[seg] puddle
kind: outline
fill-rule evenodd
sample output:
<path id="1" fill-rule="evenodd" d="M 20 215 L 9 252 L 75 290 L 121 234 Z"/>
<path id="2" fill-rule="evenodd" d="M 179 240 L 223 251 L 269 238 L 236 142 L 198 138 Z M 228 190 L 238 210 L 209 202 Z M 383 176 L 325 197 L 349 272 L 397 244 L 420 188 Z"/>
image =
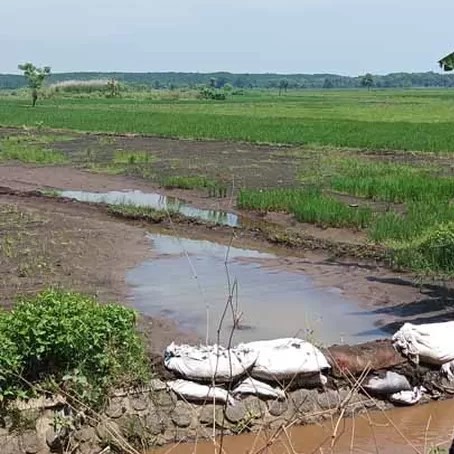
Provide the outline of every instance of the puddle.
<path id="1" fill-rule="evenodd" d="M 332 447 L 332 436 L 337 418 L 330 423 L 292 428 L 276 440 L 273 446 L 264 449 L 267 439 L 264 433 L 225 437 L 223 448 L 224 454 L 257 453 L 325 453 L 348 454 L 356 453 L 393 454 L 420 454 L 449 452 L 430 450 L 438 446 L 449 448 L 454 434 L 454 400 L 449 400 L 408 408 L 399 408 L 382 413 L 374 412 L 351 419 L 346 419 L 341 422 L 338 429 L 338 437 Z M 148 454 L 214 454 L 215 450 L 212 442 L 201 442 L 174 446 L 167 446 L 159 450 L 152 451 Z M 271 431 L 269 437 L 276 432 Z"/>
<path id="2" fill-rule="evenodd" d="M 137 190 L 119 191 L 111 191 L 103 193 L 97 192 L 75 191 L 69 191 L 65 190 L 58 193 L 62 196 L 84 202 L 89 202 L 114 204 L 129 204 L 156 209 L 166 209 L 177 212 L 185 216 L 191 217 L 227 226 L 236 227 L 240 226 L 239 217 L 235 214 L 222 211 L 201 209 L 190 206 L 180 199 L 163 195 L 156 193 L 146 193 Z"/>
<path id="3" fill-rule="evenodd" d="M 238 284 L 238 299 L 241 321 L 234 335 L 234 342 L 249 341 L 291 336 L 299 336 L 327 344 L 340 343 L 357 343 L 384 337 L 385 333 L 375 326 L 381 316 L 372 314 L 362 308 L 358 302 L 346 298 L 335 289 L 317 288 L 312 280 L 302 272 L 286 270 L 282 265 L 286 259 L 266 253 L 232 247 L 229 252 L 229 274 L 231 283 L 236 277 Z M 133 303 L 138 310 L 152 316 L 171 318 L 179 323 L 181 327 L 195 332 L 205 339 L 207 332 L 211 342 L 216 341 L 218 324 L 225 307 L 229 289 L 225 265 L 227 247 L 213 242 L 184 239 L 154 233 L 149 237 L 155 257 L 129 272 L 127 278 L 133 292 Z M 221 333 L 221 343 L 226 344 L 233 325 L 232 311 L 228 311 Z"/>

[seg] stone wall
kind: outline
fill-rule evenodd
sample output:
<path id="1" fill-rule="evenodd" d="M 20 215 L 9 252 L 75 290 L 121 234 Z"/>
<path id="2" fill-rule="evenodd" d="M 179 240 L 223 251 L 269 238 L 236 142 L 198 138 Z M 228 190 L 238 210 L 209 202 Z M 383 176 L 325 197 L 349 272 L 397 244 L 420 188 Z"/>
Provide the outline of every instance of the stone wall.
<path id="1" fill-rule="evenodd" d="M 326 349 L 325 353 L 332 366 L 326 386 L 294 385 L 286 389 L 286 400 L 266 400 L 253 396 L 248 396 L 233 405 L 215 405 L 211 402 L 186 402 L 167 389 L 164 379 L 155 379 L 146 388 L 119 391 L 110 396 L 108 404 L 102 414 L 74 409 L 63 397 L 43 398 L 15 403 L 3 417 L 0 432 L 0 452 L 4 454 L 13 453 L 46 454 L 52 452 L 63 452 L 69 443 L 74 453 L 127 452 L 127 444 L 141 449 L 175 442 L 212 437 L 213 433 L 235 434 L 266 429 L 275 430 L 290 423 L 305 424 L 319 422 L 334 415 L 356 415 L 367 409 L 386 409 L 394 407 L 386 398 L 368 395 L 359 385 L 373 374 L 391 370 L 405 376 L 412 386 L 424 386 L 426 390 L 420 403 L 447 397 L 452 393 L 454 388 L 437 370 L 413 365 L 396 353 L 388 340 L 353 346 L 336 346 Z"/>

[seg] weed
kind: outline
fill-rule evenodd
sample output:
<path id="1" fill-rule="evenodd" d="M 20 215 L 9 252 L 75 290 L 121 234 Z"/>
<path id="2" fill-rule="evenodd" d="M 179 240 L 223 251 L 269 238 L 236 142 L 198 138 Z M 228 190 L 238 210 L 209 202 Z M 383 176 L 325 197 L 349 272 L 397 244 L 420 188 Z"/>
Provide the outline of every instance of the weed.
<path id="1" fill-rule="evenodd" d="M 136 315 L 132 310 L 113 304 L 102 305 L 90 297 L 76 293 L 51 290 L 47 290 L 33 298 L 21 300 L 12 312 L 0 312 L 0 371 L 1 395 L 3 399 L 15 397 L 28 388 L 17 376 L 20 375 L 31 383 L 49 382 L 53 381 L 67 390 L 74 390 L 86 401 L 94 404 L 99 403 L 107 388 L 117 385 L 131 384 L 145 380 L 149 374 L 142 344 L 135 331 Z"/>
<path id="2" fill-rule="evenodd" d="M 428 273 L 439 273 L 451 275 L 454 273 L 454 221 L 447 223 L 437 225 L 427 230 L 420 236 L 408 242 L 397 245 L 394 251 L 394 259 L 397 265 Z"/>
<path id="3" fill-rule="evenodd" d="M 114 216 L 129 219 L 138 219 L 154 223 L 160 223 L 167 219 L 169 212 L 174 214 L 176 214 L 170 211 L 160 210 L 154 209 L 150 207 L 145 207 L 132 204 L 116 204 L 112 205 L 109 205 L 108 210 L 109 213 Z"/>
<path id="4" fill-rule="evenodd" d="M 47 164 L 60 164 L 68 162 L 66 156 L 62 153 L 53 149 L 47 148 L 40 144 L 36 144 L 20 136 L 18 137 L 10 137 L 0 141 L 0 161 L 18 161 L 26 163 Z"/>
<path id="5" fill-rule="evenodd" d="M 280 211 L 293 214 L 298 221 L 313 223 L 324 226 L 343 227 L 352 227 L 363 228 L 370 224 L 372 217 L 372 212 L 370 208 L 364 207 L 351 207 L 337 200 L 333 197 L 323 194 L 320 190 L 316 189 L 285 189 L 263 190 L 241 190 L 238 196 L 238 204 L 239 208 L 256 210 L 264 212 L 271 211 Z"/>
<path id="6" fill-rule="evenodd" d="M 374 162 L 357 159 L 345 159 L 339 161 L 340 167 L 336 176 L 331 178 L 331 187 L 336 190 L 357 196 L 397 203 L 397 202 L 418 201 L 430 199 L 446 199 L 454 194 L 454 178 L 446 177 L 441 177 L 431 174 L 429 169 L 416 168 L 412 166 L 380 162 Z"/>
<path id="7" fill-rule="evenodd" d="M 175 188 L 184 189 L 196 189 L 207 188 L 210 186 L 215 184 L 215 182 L 205 177 L 201 176 L 170 176 L 162 179 L 161 184 L 164 188 L 171 189 Z"/>
<path id="8" fill-rule="evenodd" d="M 369 237 L 376 242 L 380 242 L 393 240 L 404 241 L 408 241 L 418 236 L 423 232 L 432 226 L 442 223 L 454 221 L 454 207 L 449 201 L 443 200 L 432 200 L 424 202 L 411 202 L 407 204 L 407 208 L 405 213 L 399 213 L 392 211 L 379 215 L 369 229 Z"/>

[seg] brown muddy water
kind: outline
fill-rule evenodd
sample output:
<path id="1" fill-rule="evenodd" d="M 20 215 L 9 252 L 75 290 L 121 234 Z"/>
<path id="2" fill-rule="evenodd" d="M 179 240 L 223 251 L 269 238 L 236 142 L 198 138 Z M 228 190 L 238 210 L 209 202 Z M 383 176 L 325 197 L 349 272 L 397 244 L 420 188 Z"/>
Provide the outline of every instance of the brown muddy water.
<path id="1" fill-rule="evenodd" d="M 141 207 L 147 207 L 160 210 L 165 209 L 170 211 L 177 212 L 185 216 L 199 219 L 218 224 L 232 227 L 236 227 L 240 226 L 240 221 L 238 216 L 232 213 L 216 210 L 209 210 L 196 208 L 188 205 L 182 200 L 177 198 L 162 195 L 158 193 L 147 193 L 137 190 L 132 190 L 101 192 L 71 191 L 70 190 L 58 191 L 60 196 L 77 200 L 83 202 L 104 203 L 116 205 L 123 204 L 129 204 Z"/>
<path id="2" fill-rule="evenodd" d="M 127 281 L 132 290 L 132 303 L 139 311 L 152 316 L 172 319 L 178 323 L 180 328 L 197 333 L 202 338 L 216 343 L 218 326 L 225 308 L 230 289 L 237 281 L 233 301 L 235 312 L 240 321 L 234 333 L 233 343 L 293 336 L 303 337 L 323 344 L 344 343 L 357 343 L 384 337 L 385 333 L 376 326 L 381 316 L 370 312 L 353 299 L 346 299 L 338 289 L 318 286 L 302 271 L 288 269 L 278 265 L 284 259 L 272 254 L 226 246 L 212 242 L 180 238 L 159 234 L 151 234 L 149 238 L 154 257 L 129 272 L 127 276 Z M 235 321 L 230 306 L 221 328 L 221 343 L 227 344 Z M 228 255 L 227 268 L 225 264 Z"/>
<path id="3" fill-rule="evenodd" d="M 454 435 L 454 400 L 448 400 L 409 408 L 400 408 L 384 412 L 373 412 L 353 418 L 346 418 L 339 423 L 337 436 L 333 438 L 337 421 L 334 419 L 321 425 L 300 426 L 288 429 L 275 438 L 271 446 L 267 447 L 267 443 L 276 432 L 224 437 L 223 454 L 326 454 L 330 453 L 343 454 L 429 454 L 432 449 L 433 454 L 449 452 L 447 451 L 435 451 L 435 447 L 449 448 Z M 148 454 L 213 454 L 218 452 L 212 441 L 169 446 L 152 451 Z"/>

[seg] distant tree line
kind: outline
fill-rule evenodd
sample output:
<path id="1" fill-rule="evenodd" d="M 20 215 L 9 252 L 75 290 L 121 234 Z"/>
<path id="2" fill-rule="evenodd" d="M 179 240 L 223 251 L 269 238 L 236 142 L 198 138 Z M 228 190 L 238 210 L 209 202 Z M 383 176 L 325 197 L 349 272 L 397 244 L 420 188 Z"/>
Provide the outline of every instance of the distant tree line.
<path id="1" fill-rule="evenodd" d="M 199 88 L 204 85 L 214 89 L 220 89 L 227 85 L 237 89 L 247 89 L 251 88 L 266 89 L 274 89 L 284 92 L 291 89 L 333 89 L 370 87 L 381 88 L 441 87 L 454 87 L 454 74 L 441 74 L 433 72 L 419 73 L 394 73 L 386 75 L 370 75 L 353 77 L 330 74 L 295 74 L 289 75 L 271 74 L 234 74 L 225 72 L 209 73 L 179 73 L 175 72 L 157 73 L 121 73 L 79 72 L 77 73 L 67 73 L 53 74 L 48 77 L 48 83 L 54 83 L 72 80 L 113 79 L 122 83 L 131 84 L 139 88 L 169 89 L 186 88 Z M 24 76 L 4 74 L 0 74 L 0 89 L 16 89 L 28 86 Z"/>

